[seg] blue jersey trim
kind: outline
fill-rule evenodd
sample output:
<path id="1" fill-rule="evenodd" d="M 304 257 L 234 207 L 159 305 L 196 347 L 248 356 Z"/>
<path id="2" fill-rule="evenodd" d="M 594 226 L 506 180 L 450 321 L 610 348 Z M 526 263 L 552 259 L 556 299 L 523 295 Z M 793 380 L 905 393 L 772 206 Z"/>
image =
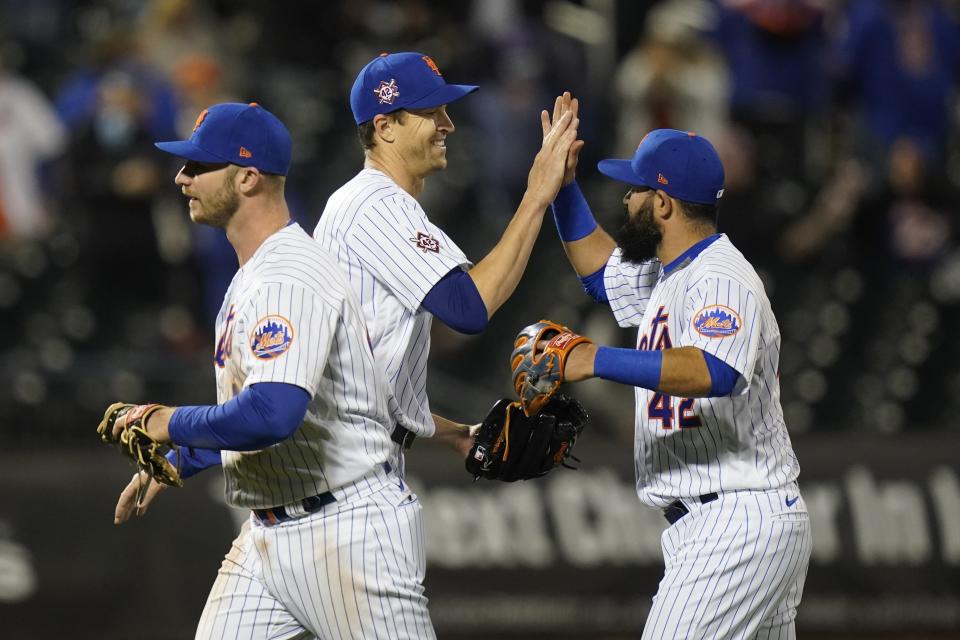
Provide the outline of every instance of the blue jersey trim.
<path id="1" fill-rule="evenodd" d="M 669 263 L 663 266 L 665 276 L 677 268 L 692 261 L 701 253 L 714 242 L 720 238 L 722 234 L 714 234 L 696 243 Z"/>

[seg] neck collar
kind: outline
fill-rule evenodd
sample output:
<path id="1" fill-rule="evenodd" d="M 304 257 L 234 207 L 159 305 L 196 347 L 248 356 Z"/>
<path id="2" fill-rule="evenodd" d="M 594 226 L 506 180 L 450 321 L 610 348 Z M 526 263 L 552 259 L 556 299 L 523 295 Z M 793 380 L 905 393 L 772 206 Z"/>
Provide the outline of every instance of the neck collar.
<path id="1" fill-rule="evenodd" d="M 664 275 L 668 275 L 675 270 L 687 265 L 691 262 L 708 247 L 721 237 L 722 234 L 717 233 L 707 237 L 697 242 L 669 263 L 663 266 Z"/>

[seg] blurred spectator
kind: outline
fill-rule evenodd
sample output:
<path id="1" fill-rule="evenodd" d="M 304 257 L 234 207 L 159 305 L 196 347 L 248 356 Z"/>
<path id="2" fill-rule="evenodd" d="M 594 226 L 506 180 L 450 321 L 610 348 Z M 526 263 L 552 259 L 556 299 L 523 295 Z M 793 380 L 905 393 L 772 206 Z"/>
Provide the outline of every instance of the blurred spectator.
<path id="1" fill-rule="evenodd" d="M 934 169 L 925 154 L 922 140 L 901 136 L 889 146 L 885 158 L 885 172 L 881 187 L 868 189 L 868 173 L 857 160 L 849 160 L 841 164 L 831 183 L 823 190 L 810 213 L 788 229 L 782 239 L 783 256 L 789 260 L 801 261 L 811 259 L 829 245 L 840 245 L 845 258 L 870 267 L 865 273 L 878 278 L 877 285 L 882 286 L 883 280 L 906 269 L 920 272 L 946 254 L 953 240 L 955 221 L 960 219 L 956 189 L 945 178 L 942 172 Z"/>
<path id="2" fill-rule="evenodd" d="M 887 150 L 895 140 L 909 136 L 918 146 L 929 168 L 943 161 L 949 134 L 949 100 L 960 72 L 960 27 L 936 0 L 855 0 L 845 12 L 846 27 L 840 42 L 839 79 L 863 121 L 856 149 L 878 175 L 882 175 L 881 161 L 887 156 Z"/>
<path id="3" fill-rule="evenodd" d="M 46 97 L 30 82 L 4 70 L 2 57 L 0 60 L 0 240 L 11 238 L 40 238 L 51 229 L 53 221 L 48 205 L 41 193 L 39 170 L 41 164 L 61 154 L 66 148 L 66 131 Z"/>
<path id="4" fill-rule="evenodd" d="M 667 128 L 695 131 L 712 140 L 719 139 L 726 126 L 729 79 L 725 61 L 704 36 L 705 32 L 713 28 L 717 15 L 715 7 L 702 0 L 669 0 L 654 7 L 647 15 L 644 32 L 636 47 L 627 54 L 616 71 L 615 80 L 617 102 L 619 106 L 617 157 L 628 157 L 633 153 L 643 136 L 652 129 Z"/>
<path id="5" fill-rule="evenodd" d="M 789 128 L 800 125 L 825 108 L 828 88 L 824 55 L 826 36 L 823 27 L 823 11 L 815 0 L 721 0 L 715 35 L 726 56 L 732 76 L 730 107 L 732 116 L 739 121 L 760 126 L 779 126 Z"/>
<path id="6" fill-rule="evenodd" d="M 718 139 L 718 151 L 734 170 L 722 201 L 720 226 L 762 271 L 777 267 L 776 244 L 769 242 L 793 216 L 800 214 L 808 204 L 810 183 L 819 177 L 811 171 L 812 150 L 819 147 L 817 136 L 822 134 L 820 125 L 828 106 L 827 44 L 822 3 L 812 0 L 718 0 L 718 19 L 713 34 L 727 61 L 731 84 L 728 108 L 734 129 Z"/>
<path id="7" fill-rule="evenodd" d="M 139 27 L 139 41 L 145 61 L 167 77 L 175 79 L 186 58 L 200 55 L 213 60 L 224 53 L 224 44 L 219 36 L 223 31 L 217 27 L 215 18 L 204 3 L 191 0 L 149 0 L 143 10 Z"/>
<path id="8" fill-rule="evenodd" d="M 81 267 L 87 270 L 89 292 L 95 308 L 110 309 L 108 302 L 120 292 L 132 303 L 149 308 L 156 306 L 165 298 L 165 265 L 161 259 L 153 217 L 155 198 L 159 187 L 161 159 L 153 147 L 153 141 L 176 137 L 171 87 L 137 59 L 124 39 L 104 43 L 115 55 L 99 67 L 78 72 L 65 88 L 58 103 L 71 129 L 69 168 L 71 202 L 70 219 L 81 246 Z"/>

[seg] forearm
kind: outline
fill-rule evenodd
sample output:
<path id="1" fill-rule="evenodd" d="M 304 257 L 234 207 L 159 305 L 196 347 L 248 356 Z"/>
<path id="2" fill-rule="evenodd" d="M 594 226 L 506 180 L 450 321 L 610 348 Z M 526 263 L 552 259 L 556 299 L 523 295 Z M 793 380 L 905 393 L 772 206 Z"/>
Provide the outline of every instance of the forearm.
<path id="1" fill-rule="evenodd" d="M 465 457 L 470 448 L 471 442 L 470 429 L 470 425 L 454 422 L 436 414 L 432 414 L 436 429 L 435 433 L 432 439 L 440 443 L 451 447 L 461 455 Z"/>
<path id="2" fill-rule="evenodd" d="M 707 397 L 711 394 L 712 380 L 701 350 L 695 347 L 678 347 L 664 350 L 660 382 L 656 390 L 671 396 L 680 397 Z"/>
<path id="3" fill-rule="evenodd" d="M 617 349 L 589 344 L 584 344 L 575 348 L 569 355 L 565 370 L 565 379 L 574 382 L 595 377 L 649 389 L 678 397 L 707 397 L 712 394 L 713 382 L 702 351 L 695 347 L 682 347 L 656 351 L 642 351 L 630 349 Z"/>
<path id="4" fill-rule="evenodd" d="M 592 274 L 605 266 L 616 247 L 616 243 L 610 235 L 604 231 L 601 227 L 597 226 L 591 234 L 579 240 L 571 242 L 564 242 L 564 249 L 571 264 L 579 276 L 583 277 Z"/>
<path id="5" fill-rule="evenodd" d="M 181 447 L 176 450 L 172 450 L 165 456 L 173 465 L 178 467 L 182 478 L 186 479 L 193 476 L 202 471 L 213 466 L 218 466 L 223 463 L 220 450 L 198 449 L 187 447 Z"/>
<path id="6" fill-rule="evenodd" d="M 548 204 L 527 193 L 503 234 L 500 240 L 488 254 L 469 271 L 490 317 L 498 310 L 514 291 L 526 267 L 535 242 L 541 228 L 544 212 Z"/>
<path id="7" fill-rule="evenodd" d="M 576 182 L 572 182 L 561 189 L 552 204 L 553 218 L 568 257 L 577 274 L 582 277 L 595 273 L 606 264 L 616 245 L 612 238 L 597 224 L 588 203 Z"/>
<path id="8" fill-rule="evenodd" d="M 288 438 L 301 425 L 309 400 L 309 394 L 298 386 L 281 383 L 259 383 L 246 388 L 230 401 L 222 405 L 179 407 L 167 421 L 168 438 L 181 446 L 218 450 L 247 451 L 265 448 Z M 153 415 L 148 426 L 153 427 Z"/>

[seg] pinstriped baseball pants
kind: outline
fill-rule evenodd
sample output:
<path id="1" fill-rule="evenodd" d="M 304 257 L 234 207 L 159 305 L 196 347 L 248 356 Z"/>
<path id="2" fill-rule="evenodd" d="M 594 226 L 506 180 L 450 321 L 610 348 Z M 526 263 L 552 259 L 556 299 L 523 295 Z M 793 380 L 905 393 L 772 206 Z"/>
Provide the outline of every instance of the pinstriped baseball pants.
<path id="1" fill-rule="evenodd" d="M 691 511 L 663 532 L 661 542 L 665 563 L 665 571 L 644 628 L 643 640 L 688 638 L 692 640 L 719 639 L 795 640 L 796 636 L 794 621 L 802 593 L 812 547 L 811 525 L 806 507 L 794 482 L 782 489 L 767 491 L 735 491 L 721 494 L 718 500 L 703 505 L 695 500 L 683 502 Z"/>
<path id="2" fill-rule="evenodd" d="M 423 586 L 425 563 L 421 506 L 409 489 L 394 477 L 378 490 L 347 502 L 338 501 L 304 517 L 267 526 L 252 516 L 244 525 L 221 566 L 198 625 L 196 639 L 277 640 L 315 638 L 326 640 L 348 639 L 435 639 Z"/>

